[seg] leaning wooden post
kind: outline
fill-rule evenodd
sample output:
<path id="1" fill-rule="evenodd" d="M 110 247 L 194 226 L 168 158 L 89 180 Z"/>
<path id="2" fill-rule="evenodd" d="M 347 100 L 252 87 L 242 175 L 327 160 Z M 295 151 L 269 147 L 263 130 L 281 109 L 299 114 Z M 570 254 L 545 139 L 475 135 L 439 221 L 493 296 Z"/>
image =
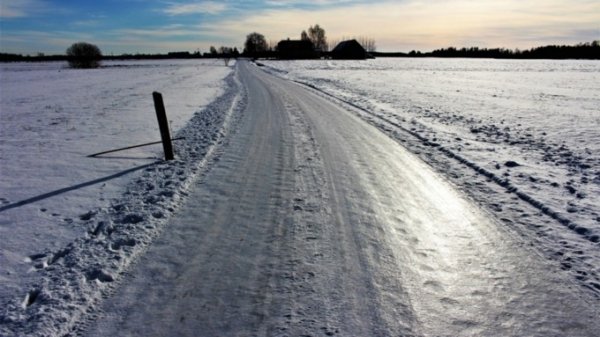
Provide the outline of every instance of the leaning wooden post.
<path id="1" fill-rule="evenodd" d="M 165 160 L 174 160 L 174 155 L 171 140 L 167 117 L 163 101 L 162 94 L 158 92 L 153 92 L 153 98 L 158 121 L 165 155 Z"/>

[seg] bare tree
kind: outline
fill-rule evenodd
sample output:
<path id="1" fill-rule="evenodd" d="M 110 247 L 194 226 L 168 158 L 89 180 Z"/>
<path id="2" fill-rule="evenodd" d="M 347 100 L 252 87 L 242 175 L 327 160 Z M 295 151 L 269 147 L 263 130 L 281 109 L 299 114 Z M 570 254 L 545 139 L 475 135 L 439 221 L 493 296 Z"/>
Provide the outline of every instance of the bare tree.
<path id="1" fill-rule="evenodd" d="M 301 40 L 305 41 L 306 40 L 310 40 L 308 35 L 306 31 L 304 29 L 301 33 Z"/>
<path id="2" fill-rule="evenodd" d="M 232 48 L 228 47 L 221 46 L 219 49 L 219 53 L 221 58 L 223 59 L 225 66 L 228 66 L 230 61 L 232 57 L 233 52 Z"/>
<path id="3" fill-rule="evenodd" d="M 328 40 L 328 50 L 332 50 L 343 40 L 337 39 L 330 39 L 332 40 Z"/>
<path id="4" fill-rule="evenodd" d="M 328 51 L 328 47 L 326 37 L 325 30 L 317 24 L 314 26 L 310 26 L 308 30 L 308 39 L 312 41 L 314 46 L 316 50 L 325 52 Z"/>
<path id="5" fill-rule="evenodd" d="M 363 47 L 367 52 L 375 52 L 376 50 L 376 44 L 374 39 L 373 38 L 365 37 L 358 37 L 357 40 Z"/>
<path id="6" fill-rule="evenodd" d="M 268 51 L 275 51 L 277 50 L 278 42 L 271 40 L 270 40 L 268 44 Z"/>

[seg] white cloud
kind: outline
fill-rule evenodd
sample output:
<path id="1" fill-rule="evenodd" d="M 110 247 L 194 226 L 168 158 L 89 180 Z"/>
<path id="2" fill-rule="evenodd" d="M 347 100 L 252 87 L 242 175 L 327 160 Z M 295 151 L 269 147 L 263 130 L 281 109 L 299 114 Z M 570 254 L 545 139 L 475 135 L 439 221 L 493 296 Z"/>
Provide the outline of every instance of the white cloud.
<path id="1" fill-rule="evenodd" d="M 179 3 L 175 4 L 170 4 L 170 6 L 163 11 L 172 16 L 180 15 L 199 14 L 211 14 L 213 15 L 218 14 L 226 10 L 227 6 L 223 3 L 219 3 L 211 1 L 207 1 L 203 2 L 187 3 L 183 4 Z"/>
<path id="2" fill-rule="evenodd" d="M 7 19 L 14 18 L 27 17 L 43 11 L 47 8 L 45 4 L 38 0 L 0 0 L 0 18 Z"/>
<path id="3" fill-rule="evenodd" d="M 68 46 L 75 42 L 81 41 L 85 41 L 96 44 L 97 38 L 93 35 L 95 34 L 61 30 L 53 31 L 39 31 L 27 30 L 2 36 L 3 48 L 5 52 L 14 53 L 33 54 L 31 53 L 42 52 L 49 54 L 63 54 Z M 32 49 L 32 44 L 37 49 Z"/>
<path id="4" fill-rule="evenodd" d="M 272 6 L 283 6 L 304 5 L 308 5 L 306 0 L 266 0 L 265 3 Z M 347 3 L 356 2 L 356 0 L 314 0 L 310 2 L 310 5 L 315 6 L 338 5 L 346 4 Z"/>
<path id="5" fill-rule="evenodd" d="M 103 24 L 108 19 L 104 17 L 92 17 L 70 23 L 78 28 L 69 33 L 56 31 L 49 35 L 37 35 L 30 32 L 2 32 L 2 44 L 6 52 L 63 52 L 70 42 L 83 40 L 106 45 L 116 52 L 157 51 L 207 49 L 209 45 L 242 47 L 247 34 L 256 31 L 265 35 L 268 41 L 276 42 L 286 38 L 299 38 L 300 32 L 317 23 L 324 28 L 330 41 L 344 37 L 363 36 L 374 38 L 380 51 L 409 51 L 413 49 L 424 51 L 450 46 L 461 47 L 466 46 L 520 48 L 528 48 L 549 44 L 571 44 L 600 39 L 600 0 L 431 0 L 373 1 L 369 3 L 352 1 L 341 6 L 312 7 L 311 9 L 275 7 L 242 12 L 212 1 L 189 1 L 186 5 L 182 2 L 172 3 L 168 9 L 171 16 L 198 13 L 216 14 L 208 20 L 198 20 L 191 24 L 166 25 L 160 22 L 151 28 L 140 25 L 104 31 L 96 29 L 93 24 Z M 30 16 L 48 11 L 41 0 L 0 0 L 2 18 Z M 216 15 L 225 11 L 231 11 L 240 15 L 234 18 Z M 299 0 L 280 0 L 288 4 Z M 87 32 L 86 35 L 74 35 L 74 32 Z M 333 0 L 315 0 L 321 4 Z"/>
<path id="6" fill-rule="evenodd" d="M 141 29 L 120 29 L 113 32 L 117 36 L 127 36 L 130 38 L 141 38 L 155 40 L 153 39 L 160 38 L 178 37 L 185 36 L 196 36 L 200 35 L 201 31 L 193 27 L 186 28 L 180 25 L 172 25 L 155 28 Z"/>
<path id="7" fill-rule="evenodd" d="M 483 1 L 461 0 L 432 0 L 428 1 L 409 0 L 401 2 L 376 2 L 321 9 L 268 9 L 243 17 L 218 21 L 202 26 L 205 32 L 234 39 L 241 45 L 249 32 L 256 31 L 265 35 L 268 40 L 276 41 L 287 38 L 298 38 L 301 31 L 316 22 L 323 27 L 331 40 L 343 37 L 366 36 L 375 39 L 379 49 L 389 51 L 408 51 L 412 49 L 428 50 L 450 46 L 464 46 L 529 48 L 544 44 L 568 44 L 586 41 L 583 36 L 578 36 L 575 31 L 600 31 L 600 2 L 596 0 L 491 0 Z"/>

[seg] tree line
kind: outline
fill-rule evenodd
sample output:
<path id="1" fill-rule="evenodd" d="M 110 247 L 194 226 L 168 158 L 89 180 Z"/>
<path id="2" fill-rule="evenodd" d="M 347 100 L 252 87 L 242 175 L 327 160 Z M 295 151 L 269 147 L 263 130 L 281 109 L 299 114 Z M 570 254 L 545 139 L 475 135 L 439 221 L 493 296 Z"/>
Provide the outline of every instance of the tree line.
<path id="1" fill-rule="evenodd" d="M 423 53 L 419 51 L 414 50 L 408 53 L 372 53 L 377 57 L 429 57 L 452 58 L 485 58 L 508 59 L 600 59 L 600 41 L 597 40 L 589 43 L 582 43 L 571 46 L 565 45 L 551 45 L 538 47 L 525 50 L 500 48 L 480 48 L 476 47 L 464 48 L 460 48 L 450 47 Z"/>
<path id="2" fill-rule="evenodd" d="M 0 62 L 32 62 L 55 61 L 69 61 L 72 66 L 78 68 L 88 68 L 98 66 L 100 60 L 146 60 L 169 59 L 184 59 L 213 58 L 230 59 L 239 57 L 241 54 L 236 47 L 228 47 L 222 46 L 218 48 L 211 46 L 208 52 L 201 53 L 199 49 L 194 52 L 182 51 L 149 54 L 139 53 L 132 54 L 126 53 L 118 55 L 103 55 L 97 46 L 86 42 L 78 42 L 70 46 L 64 54 L 47 55 L 43 53 L 38 53 L 34 55 L 26 55 L 10 53 L 0 53 Z"/>
<path id="3" fill-rule="evenodd" d="M 0 62 L 70 61 L 76 60 L 70 64 L 75 67 L 88 67 L 88 63 L 80 63 L 81 58 L 93 66 L 97 66 L 99 60 L 169 59 L 218 58 L 224 59 L 226 66 L 230 59 L 241 56 L 250 57 L 274 57 L 277 49 L 273 43 L 269 44 L 263 34 L 255 32 L 247 35 L 243 53 L 240 53 L 236 47 L 210 47 L 209 52 L 202 53 L 198 50 L 192 53 L 187 51 L 175 52 L 170 52 L 166 54 L 136 54 L 102 55 L 98 47 L 82 42 L 76 43 L 69 47 L 64 55 L 47 55 L 40 53 L 33 55 L 26 55 L 6 53 L 0 53 Z M 412 51 L 408 53 L 392 53 L 376 52 L 375 39 L 360 37 L 356 40 L 369 52 L 376 57 L 429 57 L 452 58 L 486 58 L 509 59 L 600 59 L 600 41 L 576 44 L 572 46 L 564 45 L 552 45 L 533 48 L 526 50 L 499 48 L 480 48 L 476 47 L 462 48 L 449 47 L 428 52 Z M 310 40 L 314 46 L 325 52 L 335 47 L 339 41 L 335 40 L 328 41 L 325 34 L 325 30 L 317 24 L 309 27 L 308 31 L 301 31 L 300 40 Z M 79 59 L 75 59 L 76 55 L 80 55 Z M 92 57 L 86 55 L 91 52 Z"/>

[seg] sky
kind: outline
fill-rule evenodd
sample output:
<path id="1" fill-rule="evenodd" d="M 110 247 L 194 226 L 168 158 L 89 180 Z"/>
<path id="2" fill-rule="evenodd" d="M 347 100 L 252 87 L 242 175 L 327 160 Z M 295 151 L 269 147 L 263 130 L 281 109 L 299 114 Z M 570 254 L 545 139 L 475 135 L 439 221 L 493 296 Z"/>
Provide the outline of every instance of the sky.
<path id="1" fill-rule="evenodd" d="M 390 52 L 394 51 L 407 52 L 413 50 L 427 51 L 447 47 L 496 47 L 525 49 L 550 44 L 573 44 L 600 40 L 600 0 L 325 0 L 302 1 L 296 0 L 244 0 L 238 1 L 165 0 L 0 0 L 0 52 L 26 54 L 63 54 L 72 43 L 82 41 L 98 45 L 104 54 L 139 53 L 162 53 L 174 51 L 207 52 L 210 46 L 230 46 L 242 50 L 246 35 L 257 31 L 274 43 L 286 38 L 297 39 L 302 31 L 317 23 L 325 29 L 327 38 L 332 41 L 353 37 L 367 37 L 375 40 L 378 51 Z"/>

